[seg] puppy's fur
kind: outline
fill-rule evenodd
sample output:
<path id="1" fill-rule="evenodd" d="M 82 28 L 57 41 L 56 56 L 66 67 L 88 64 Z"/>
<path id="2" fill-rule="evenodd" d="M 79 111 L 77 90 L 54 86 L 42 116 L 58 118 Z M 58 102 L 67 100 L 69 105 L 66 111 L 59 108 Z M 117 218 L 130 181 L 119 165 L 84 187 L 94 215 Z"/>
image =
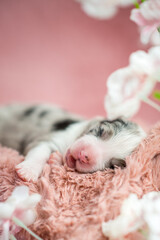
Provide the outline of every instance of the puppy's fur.
<path id="1" fill-rule="evenodd" d="M 0 142 L 1 144 L 15 149 L 26 156 L 25 161 L 17 166 L 17 172 L 22 179 L 36 181 L 42 170 L 44 164 L 49 158 L 51 152 L 61 152 L 63 159 L 69 167 L 75 168 L 78 172 L 91 172 L 99 170 L 102 170 L 107 167 L 114 167 L 115 165 L 123 167 L 125 166 L 125 157 L 130 154 L 145 136 L 144 132 L 137 124 L 120 118 L 110 121 L 102 117 L 97 117 L 90 120 L 85 120 L 78 116 L 71 114 L 60 108 L 46 105 L 35 105 L 31 106 L 21 105 L 9 105 L 0 108 Z"/>

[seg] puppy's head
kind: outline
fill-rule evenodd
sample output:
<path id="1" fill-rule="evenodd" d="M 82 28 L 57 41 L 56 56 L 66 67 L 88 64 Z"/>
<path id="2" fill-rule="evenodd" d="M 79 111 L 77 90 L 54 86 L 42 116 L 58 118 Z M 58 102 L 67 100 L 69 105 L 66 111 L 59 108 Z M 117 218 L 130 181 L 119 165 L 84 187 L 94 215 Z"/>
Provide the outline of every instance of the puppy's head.
<path id="1" fill-rule="evenodd" d="M 115 164 L 116 166 L 125 167 L 125 159 L 137 146 L 140 142 L 145 136 L 145 132 L 136 124 L 132 122 L 119 118 L 112 121 L 105 119 L 99 118 L 95 118 L 88 122 L 87 126 L 82 134 L 69 148 L 66 154 L 65 158 L 68 166 L 75 169 L 80 172 L 92 172 L 106 168 L 114 168 Z"/>

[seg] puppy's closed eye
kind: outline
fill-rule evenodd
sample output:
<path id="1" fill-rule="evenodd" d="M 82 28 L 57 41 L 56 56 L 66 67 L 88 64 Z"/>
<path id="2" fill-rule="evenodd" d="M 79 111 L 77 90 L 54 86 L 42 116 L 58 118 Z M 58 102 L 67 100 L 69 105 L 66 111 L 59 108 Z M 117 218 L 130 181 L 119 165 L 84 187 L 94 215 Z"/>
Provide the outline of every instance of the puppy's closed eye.
<path id="1" fill-rule="evenodd" d="M 114 170 L 115 166 L 119 167 L 123 168 L 122 169 L 126 167 L 126 163 L 124 159 L 113 158 L 110 160 L 110 165 L 109 166 L 112 170 L 113 168 Z"/>

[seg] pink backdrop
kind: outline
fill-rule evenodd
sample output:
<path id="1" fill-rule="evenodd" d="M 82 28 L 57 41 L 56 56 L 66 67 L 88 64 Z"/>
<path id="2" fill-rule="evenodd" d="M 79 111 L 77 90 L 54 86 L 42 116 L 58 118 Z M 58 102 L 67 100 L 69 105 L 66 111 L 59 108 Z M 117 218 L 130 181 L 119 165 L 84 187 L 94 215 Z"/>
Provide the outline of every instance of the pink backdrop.
<path id="1" fill-rule="evenodd" d="M 118 68 L 127 66 L 130 53 L 139 49 L 145 49 L 140 44 L 138 38 L 138 33 L 136 25 L 129 20 L 130 9 L 122 9 L 114 19 L 102 21 L 98 20 L 89 17 L 81 10 L 80 5 L 73 0 L 16 0 L 12 1 L 8 0 L 0 0 L 0 103 L 21 102 L 46 102 L 58 104 L 76 113 L 89 117 L 96 115 L 105 115 L 103 104 L 104 98 L 106 91 L 105 83 L 109 74 Z M 159 113 L 143 103 L 140 113 L 135 118 L 138 122 L 143 122 L 144 126 L 149 126 L 154 123 L 159 119 Z"/>

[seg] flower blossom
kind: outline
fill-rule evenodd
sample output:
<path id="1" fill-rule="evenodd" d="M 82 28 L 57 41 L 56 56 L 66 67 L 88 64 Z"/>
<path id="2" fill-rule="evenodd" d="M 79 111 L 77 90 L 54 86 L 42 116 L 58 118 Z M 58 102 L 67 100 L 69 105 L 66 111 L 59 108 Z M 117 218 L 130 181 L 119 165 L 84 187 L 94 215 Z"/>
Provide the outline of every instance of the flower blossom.
<path id="1" fill-rule="evenodd" d="M 134 3 L 133 2 L 132 0 L 76 0 L 81 3 L 82 9 L 90 16 L 101 19 L 108 19 L 114 16 L 117 12 L 119 7 L 123 7 L 128 6 Z"/>
<path id="2" fill-rule="evenodd" d="M 153 43 L 151 44 L 160 45 L 160 34 L 157 29 L 159 26 L 160 28 L 160 1 L 158 0 L 148 0 L 140 4 L 140 8 L 138 9 L 133 9 L 131 12 L 131 14 L 130 19 L 136 23 L 140 27 L 141 37 L 141 42 L 144 44 L 148 44 L 149 42 Z"/>
<path id="3" fill-rule="evenodd" d="M 35 208 L 36 204 L 40 201 L 40 197 L 41 198 L 39 194 L 35 194 L 29 195 L 29 190 L 27 186 L 19 186 L 17 187 L 16 187 L 12 193 L 12 194 L 5 202 L 1 202 L 0 205 L 0 226 L 2 230 L 2 234 L 0 238 L 4 240 L 8 240 L 10 235 L 13 234 L 18 233 L 16 232 L 20 231 L 20 227 L 15 225 L 14 221 L 14 217 L 22 221 L 27 226 L 31 224 L 35 221 L 36 215 Z"/>
<path id="4" fill-rule="evenodd" d="M 147 53 L 143 51 L 138 51 L 131 54 L 129 60 L 129 64 L 127 67 L 119 69 L 111 74 L 108 79 L 106 83 L 107 87 L 107 94 L 105 98 L 105 107 L 107 114 L 108 119 L 114 119 L 114 118 L 123 116 L 126 117 L 131 117 L 138 112 L 142 100 L 148 102 L 147 98 L 152 91 L 155 85 L 156 81 L 160 80 L 160 47 L 157 46 L 150 49 Z M 158 111 L 160 110 L 156 105 Z"/>
<path id="5" fill-rule="evenodd" d="M 102 224 L 102 228 L 103 234 L 111 239 L 124 239 L 126 235 L 132 232 L 145 229 L 143 230 L 147 232 L 148 232 L 148 239 L 151 240 L 159 240 L 160 238 L 160 192 L 151 192 L 146 194 L 145 194 L 142 199 L 138 199 L 137 195 L 133 194 L 129 194 L 131 195 L 126 199 L 124 201 L 121 208 L 120 215 L 116 218 L 113 220 L 111 220 Z"/>

